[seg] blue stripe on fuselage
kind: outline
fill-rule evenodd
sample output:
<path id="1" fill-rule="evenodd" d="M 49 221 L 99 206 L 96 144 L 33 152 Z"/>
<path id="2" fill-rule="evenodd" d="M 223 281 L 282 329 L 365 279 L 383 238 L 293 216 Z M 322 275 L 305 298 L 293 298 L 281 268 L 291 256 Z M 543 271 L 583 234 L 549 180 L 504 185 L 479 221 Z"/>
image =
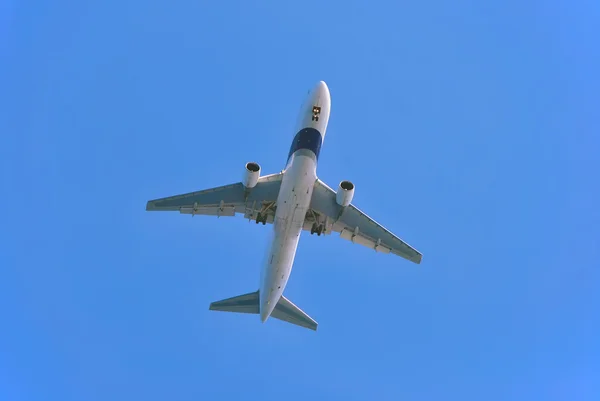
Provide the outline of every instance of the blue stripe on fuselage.
<path id="1" fill-rule="evenodd" d="M 322 135 L 317 129 L 313 128 L 302 128 L 296 135 L 292 143 L 288 156 L 288 161 L 294 152 L 301 149 L 307 149 L 312 151 L 315 154 L 317 161 L 319 156 L 320 150 L 322 143 Z"/>

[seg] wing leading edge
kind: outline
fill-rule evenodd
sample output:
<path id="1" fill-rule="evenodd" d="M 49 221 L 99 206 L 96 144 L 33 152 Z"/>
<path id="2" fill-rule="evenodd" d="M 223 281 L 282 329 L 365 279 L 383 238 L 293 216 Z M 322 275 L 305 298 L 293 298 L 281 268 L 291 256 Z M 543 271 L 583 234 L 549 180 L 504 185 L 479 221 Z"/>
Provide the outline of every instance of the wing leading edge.
<path id="1" fill-rule="evenodd" d="M 340 232 L 340 237 L 384 253 L 391 253 L 418 264 L 422 261 L 422 254 L 407 243 L 382 226 L 352 204 L 346 207 L 339 206 L 336 201 L 336 192 L 317 178 L 313 192 L 311 203 L 311 209 L 317 213 L 324 216 L 327 222 L 326 231 Z"/>

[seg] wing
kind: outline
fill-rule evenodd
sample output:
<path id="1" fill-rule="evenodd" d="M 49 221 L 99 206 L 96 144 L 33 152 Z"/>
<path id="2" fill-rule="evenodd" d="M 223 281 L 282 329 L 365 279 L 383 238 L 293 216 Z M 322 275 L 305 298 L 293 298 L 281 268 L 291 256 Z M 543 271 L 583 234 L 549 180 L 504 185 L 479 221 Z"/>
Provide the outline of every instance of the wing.
<path id="1" fill-rule="evenodd" d="M 307 214 L 304 229 L 310 229 L 316 222 L 323 225 L 325 233 L 339 232 L 341 237 L 356 243 L 372 248 L 379 252 L 390 253 L 400 256 L 417 264 L 421 262 L 422 254 L 405 242 L 376 222 L 352 204 L 346 207 L 339 206 L 336 201 L 336 193 L 318 178 L 315 184 L 311 201 L 311 210 Z"/>
<path id="2" fill-rule="evenodd" d="M 256 220 L 259 215 L 264 219 L 264 223 L 272 223 L 274 218 L 275 204 L 281 184 L 282 174 L 278 173 L 261 177 L 254 188 L 246 189 L 241 182 L 229 185 L 148 201 L 146 211 L 178 211 L 183 214 L 222 216 L 233 216 L 237 213 L 241 213 L 250 220 Z"/>

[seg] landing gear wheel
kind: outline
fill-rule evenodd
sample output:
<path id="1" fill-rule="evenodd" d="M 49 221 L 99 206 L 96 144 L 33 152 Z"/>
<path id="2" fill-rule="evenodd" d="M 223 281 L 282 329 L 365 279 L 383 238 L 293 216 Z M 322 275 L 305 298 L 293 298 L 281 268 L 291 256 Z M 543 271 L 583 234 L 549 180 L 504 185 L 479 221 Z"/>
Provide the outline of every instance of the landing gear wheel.
<path id="1" fill-rule="evenodd" d="M 264 215 L 264 216 L 260 213 L 258 213 L 255 220 L 256 224 L 263 223 L 261 224 L 266 225 L 267 219 L 267 215 Z"/>
<path id="2" fill-rule="evenodd" d="M 323 224 L 319 225 L 316 223 L 315 222 L 311 228 L 311 235 L 316 233 L 319 237 L 323 232 L 324 230 L 324 226 L 322 225 Z"/>

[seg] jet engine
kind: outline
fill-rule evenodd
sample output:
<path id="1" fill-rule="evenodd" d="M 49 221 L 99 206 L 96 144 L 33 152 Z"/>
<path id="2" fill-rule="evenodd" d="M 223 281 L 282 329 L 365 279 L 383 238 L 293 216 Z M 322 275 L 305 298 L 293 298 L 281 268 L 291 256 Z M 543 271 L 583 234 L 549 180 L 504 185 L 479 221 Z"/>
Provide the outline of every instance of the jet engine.
<path id="1" fill-rule="evenodd" d="M 353 183 L 345 180 L 340 182 L 338 189 L 336 193 L 336 201 L 339 205 L 344 207 L 348 206 L 351 202 L 353 198 L 355 187 Z"/>
<path id="2" fill-rule="evenodd" d="M 255 187 L 257 183 L 260 176 L 260 169 L 261 169 L 259 164 L 254 162 L 248 162 L 245 166 L 245 173 L 243 181 L 244 188 L 251 188 Z"/>

